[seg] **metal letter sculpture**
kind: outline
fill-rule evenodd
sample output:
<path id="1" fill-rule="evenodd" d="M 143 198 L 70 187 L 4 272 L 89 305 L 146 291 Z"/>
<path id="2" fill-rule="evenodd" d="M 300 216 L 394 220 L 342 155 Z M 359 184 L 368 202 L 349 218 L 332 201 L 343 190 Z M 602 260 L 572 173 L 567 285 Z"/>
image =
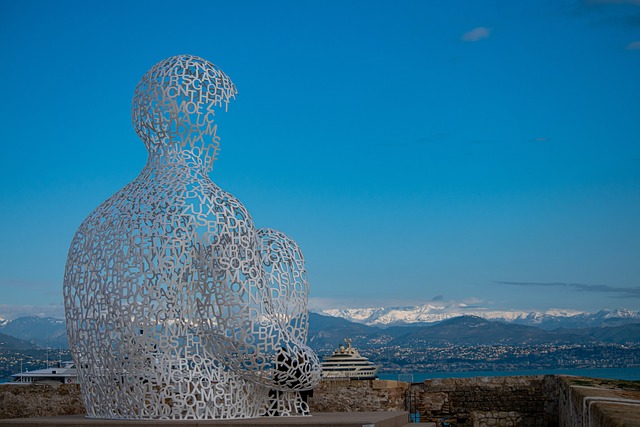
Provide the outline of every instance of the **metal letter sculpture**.
<path id="1" fill-rule="evenodd" d="M 248 211 L 239 200 L 213 183 L 208 176 L 219 147 L 215 111 L 236 97 L 236 89 L 229 77 L 213 64 L 198 57 L 183 55 L 163 60 L 146 73 L 136 88 L 132 109 L 133 126 L 149 151 L 147 164 L 137 178 L 98 207 L 78 228 L 69 250 L 64 281 L 64 297 L 70 346 L 78 371 L 84 401 L 90 417 L 129 419 L 220 419 L 275 415 L 308 414 L 308 406 L 301 392 L 312 389 L 320 380 L 320 365 L 315 353 L 305 345 L 308 327 L 307 300 L 308 288 L 303 256 L 295 242 L 275 229 L 256 229 Z"/>

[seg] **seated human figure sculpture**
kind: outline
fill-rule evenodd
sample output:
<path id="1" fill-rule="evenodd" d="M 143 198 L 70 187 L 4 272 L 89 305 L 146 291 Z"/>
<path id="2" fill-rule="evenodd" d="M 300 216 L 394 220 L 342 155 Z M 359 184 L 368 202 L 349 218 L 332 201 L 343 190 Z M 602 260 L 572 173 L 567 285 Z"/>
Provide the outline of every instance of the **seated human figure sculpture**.
<path id="1" fill-rule="evenodd" d="M 308 407 L 299 392 L 312 389 L 320 380 L 320 364 L 314 352 L 305 345 L 308 325 L 307 302 L 308 288 L 303 256 L 295 241 L 273 229 L 256 229 L 248 211 L 239 200 L 213 183 L 208 175 L 219 150 L 215 112 L 235 98 L 237 90 L 227 75 L 210 62 L 194 56 L 182 55 L 162 60 L 146 73 L 136 88 L 132 108 L 133 126 L 149 151 L 148 160 L 140 175 L 93 211 L 76 232 L 69 251 L 64 280 L 64 298 L 70 347 L 78 370 L 78 378 L 89 417 L 128 419 L 220 419 L 308 413 Z M 269 400 L 277 390 L 278 401 Z"/>

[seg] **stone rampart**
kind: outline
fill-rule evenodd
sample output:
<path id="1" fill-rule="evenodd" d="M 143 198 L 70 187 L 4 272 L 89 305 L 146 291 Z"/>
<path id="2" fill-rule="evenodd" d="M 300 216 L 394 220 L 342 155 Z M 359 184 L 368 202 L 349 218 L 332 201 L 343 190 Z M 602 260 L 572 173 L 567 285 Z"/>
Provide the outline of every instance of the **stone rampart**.
<path id="1" fill-rule="evenodd" d="M 312 413 L 327 412 L 345 412 L 408 411 L 422 422 L 435 422 L 438 427 L 450 426 L 467 427 L 505 427 L 509 426 L 546 427 L 640 427 L 640 382 L 594 379 L 568 376 L 540 375 L 541 376 L 453 378 L 428 380 L 422 383 L 409 383 L 385 380 L 350 381 L 346 380 L 323 381 L 309 400 Z M 81 414 L 85 413 L 80 397 L 79 387 L 75 384 L 56 386 L 2 384 L 0 388 L 0 418 L 11 418 Z"/>
<path id="2" fill-rule="evenodd" d="M 408 410 L 412 415 L 412 419 L 424 422 L 435 422 L 438 427 L 448 426 L 469 427 L 557 427 L 581 427 L 640 426 L 640 382 L 631 382 L 551 375 L 537 376 L 454 378 L 428 380 L 422 383 L 408 383 L 378 380 L 360 381 L 323 381 L 310 401 L 312 411 L 320 412 L 341 411 L 379 411 Z"/>
<path id="3" fill-rule="evenodd" d="M 558 425 L 557 396 L 557 381 L 554 376 L 540 376 L 523 377 L 489 377 L 434 379 L 412 384 L 394 381 L 377 380 L 359 381 L 323 381 L 311 400 L 312 411 L 352 411 L 407 410 L 422 422 L 435 422 L 438 427 L 447 425 L 480 427 L 489 426 L 554 426 Z"/>

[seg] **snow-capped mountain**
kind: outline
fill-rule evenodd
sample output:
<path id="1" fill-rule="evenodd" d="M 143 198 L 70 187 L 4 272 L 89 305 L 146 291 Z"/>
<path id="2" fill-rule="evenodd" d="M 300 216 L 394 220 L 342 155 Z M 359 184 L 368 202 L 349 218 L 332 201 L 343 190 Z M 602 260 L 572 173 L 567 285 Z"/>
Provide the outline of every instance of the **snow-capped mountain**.
<path id="1" fill-rule="evenodd" d="M 449 310 L 445 306 L 426 305 L 414 307 L 391 307 L 343 309 L 331 309 L 323 310 L 319 313 L 335 317 L 340 317 L 354 322 L 361 323 L 371 326 L 386 326 L 403 325 L 421 323 L 430 323 L 444 320 L 462 315 L 462 313 Z"/>
<path id="2" fill-rule="evenodd" d="M 326 315 L 343 318 L 353 322 L 380 327 L 411 325 L 422 325 L 441 321 L 465 315 L 477 316 L 486 319 L 524 325 L 535 326 L 545 329 L 594 327 L 601 326 L 615 326 L 623 324 L 640 322 L 640 312 L 625 309 L 603 310 L 596 313 L 590 313 L 567 309 L 553 309 L 529 312 L 523 311 L 495 311 L 473 308 L 463 304 L 442 306 L 428 305 L 409 307 L 334 309 L 328 309 L 318 312 Z"/>

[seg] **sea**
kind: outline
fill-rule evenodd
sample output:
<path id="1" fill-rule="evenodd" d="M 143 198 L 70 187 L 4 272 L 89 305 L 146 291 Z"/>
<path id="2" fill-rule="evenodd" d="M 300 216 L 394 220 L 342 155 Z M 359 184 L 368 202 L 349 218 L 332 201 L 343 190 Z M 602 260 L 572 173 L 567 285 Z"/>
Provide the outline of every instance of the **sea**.
<path id="1" fill-rule="evenodd" d="M 631 367 L 629 368 L 594 368 L 572 369 L 552 369 L 530 370 L 496 371 L 482 371 L 448 372 L 412 373 L 384 373 L 378 374 L 379 378 L 385 380 L 396 380 L 406 382 L 422 382 L 427 379 L 444 378 L 467 378 L 483 376 L 520 376 L 543 375 L 568 375 L 595 378 L 623 380 L 640 381 L 640 367 Z M 0 378 L 0 383 L 10 382 L 12 378 L 8 377 L 6 378 Z"/>
<path id="2" fill-rule="evenodd" d="M 499 371 L 478 371 L 456 372 L 405 373 L 399 374 L 395 373 L 386 373 L 378 374 L 380 379 L 391 380 L 397 380 L 407 382 L 422 382 L 427 379 L 444 378 L 466 378 L 482 376 L 519 376 L 542 375 L 568 375 L 595 378 L 640 381 L 640 367 L 631 367 L 629 368 L 594 368 L 572 369 L 551 369 L 529 370 Z"/>

